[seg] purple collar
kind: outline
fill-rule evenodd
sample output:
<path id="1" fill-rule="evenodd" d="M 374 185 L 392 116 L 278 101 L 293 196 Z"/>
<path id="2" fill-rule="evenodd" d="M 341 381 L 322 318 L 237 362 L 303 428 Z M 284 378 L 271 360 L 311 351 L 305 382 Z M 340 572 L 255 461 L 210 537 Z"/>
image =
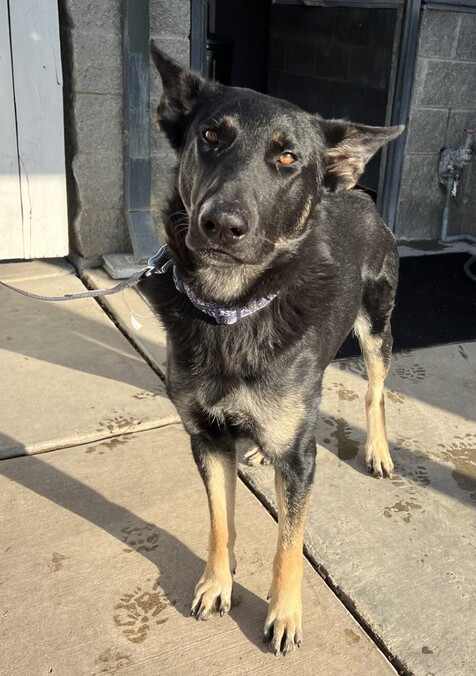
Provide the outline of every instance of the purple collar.
<path id="1" fill-rule="evenodd" d="M 211 317 L 219 324 L 229 325 L 233 324 L 265 307 L 275 298 L 277 294 L 273 294 L 261 299 L 252 302 L 248 305 L 242 308 L 230 309 L 215 303 L 209 303 L 199 299 L 188 285 L 184 281 L 175 264 L 173 270 L 173 277 L 176 288 L 179 292 L 185 294 L 193 305 L 202 312 Z"/>

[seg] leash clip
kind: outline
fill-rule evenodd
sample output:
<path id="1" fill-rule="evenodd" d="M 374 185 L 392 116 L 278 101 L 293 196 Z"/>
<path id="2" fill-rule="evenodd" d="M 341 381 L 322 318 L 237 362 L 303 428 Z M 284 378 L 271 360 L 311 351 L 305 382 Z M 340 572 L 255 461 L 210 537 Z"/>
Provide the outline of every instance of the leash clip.
<path id="1" fill-rule="evenodd" d="M 144 276 L 146 277 L 152 274 L 164 274 L 173 265 L 173 261 L 169 259 L 159 267 L 158 264 L 163 259 L 167 252 L 167 244 L 161 246 L 157 252 L 153 256 L 149 258 L 147 262 L 147 267 Z"/>

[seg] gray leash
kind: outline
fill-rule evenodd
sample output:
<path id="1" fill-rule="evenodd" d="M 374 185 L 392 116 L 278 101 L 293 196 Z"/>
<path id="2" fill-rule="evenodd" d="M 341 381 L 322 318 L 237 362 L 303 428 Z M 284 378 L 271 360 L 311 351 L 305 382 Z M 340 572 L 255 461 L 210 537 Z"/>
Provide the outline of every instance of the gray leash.
<path id="1" fill-rule="evenodd" d="M 115 294 L 120 292 L 127 288 L 134 286 L 142 279 L 152 274 L 164 274 L 173 264 L 171 260 L 167 260 L 164 264 L 158 267 L 158 263 L 163 259 L 167 251 L 167 244 L 159 249 L 157 253 L 148 260 L 146 267 L 138 271 L 128 279 L 121 282 L 115 286 L 109 289 L 98 289 L 60 296 L 47 296 L 31 293 L 10 285 L 0 280 L 0 285 L 10 290 L 32 299 L 46 301 L 66 301 L 85 298 L 106 296 Z"/>

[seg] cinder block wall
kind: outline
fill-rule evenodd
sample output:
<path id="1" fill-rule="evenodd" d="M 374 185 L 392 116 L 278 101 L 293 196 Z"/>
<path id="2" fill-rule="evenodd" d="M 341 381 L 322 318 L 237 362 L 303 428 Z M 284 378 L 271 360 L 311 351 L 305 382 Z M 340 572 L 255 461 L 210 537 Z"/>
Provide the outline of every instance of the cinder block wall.
<path id="1" fill-rule="evenodd" d="M 440 148 L 447 147 L 454 149 L 462 144 L 465 127 L 476 128 L 476 13 L 425 10 L 422 16 L 417 60 L 397 216 L 396 236 L 401 240 L 435 240 L 440 236 L 445 194 L 443 187 L 439 184 L 437 174 Z M 476 235 L 476 172 L 473 172 L 469 204 L 463 205 L 460 192 L 451 202 L 450 211 L 449 234 L 470 233 Z"/>
<path id="2" fill-rule="evenodd" d="M 66 98 L 65 104 L 69 210 L 72 248 L 85 259 L 93 260 L 104 253 L 129 251 L 130 245 L 124 214 L 123 183 L 122 41 L 121 0 L 60 0 L 60 15 Z M 164 49 L 187 66 L 189 61 L 190 0 L 150 0 L 150 33 Z M 153 215 L 158 215 L 175 157 L 158 132 L 154 121 L 151 132 L 151 153 L 153 165 Z M 151 108 L 153 119 L 160 93 L 156 74 L 151 74 Z"/>

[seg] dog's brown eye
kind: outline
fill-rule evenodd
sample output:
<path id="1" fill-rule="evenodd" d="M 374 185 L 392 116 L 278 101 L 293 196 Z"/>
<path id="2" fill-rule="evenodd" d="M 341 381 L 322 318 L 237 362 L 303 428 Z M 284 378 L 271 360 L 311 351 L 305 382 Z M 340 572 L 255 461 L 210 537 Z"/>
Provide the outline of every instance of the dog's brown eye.
<path id="1" fill-rule="evenodd" d="M 206 130 L 203 134 L 204 139 L 211 145 L 218 145 L 219 141 L 218 134 L 216 131 L 210 130 Z"/>
<path id="2" fill-rule="evenodd" d="M 280 154 L 278 158 L 278 162 L 283 165 L 288 166 L 296 162 L 297 158 L 296 157 L 293 153 L 289 152 L 285 152 Z"/>

